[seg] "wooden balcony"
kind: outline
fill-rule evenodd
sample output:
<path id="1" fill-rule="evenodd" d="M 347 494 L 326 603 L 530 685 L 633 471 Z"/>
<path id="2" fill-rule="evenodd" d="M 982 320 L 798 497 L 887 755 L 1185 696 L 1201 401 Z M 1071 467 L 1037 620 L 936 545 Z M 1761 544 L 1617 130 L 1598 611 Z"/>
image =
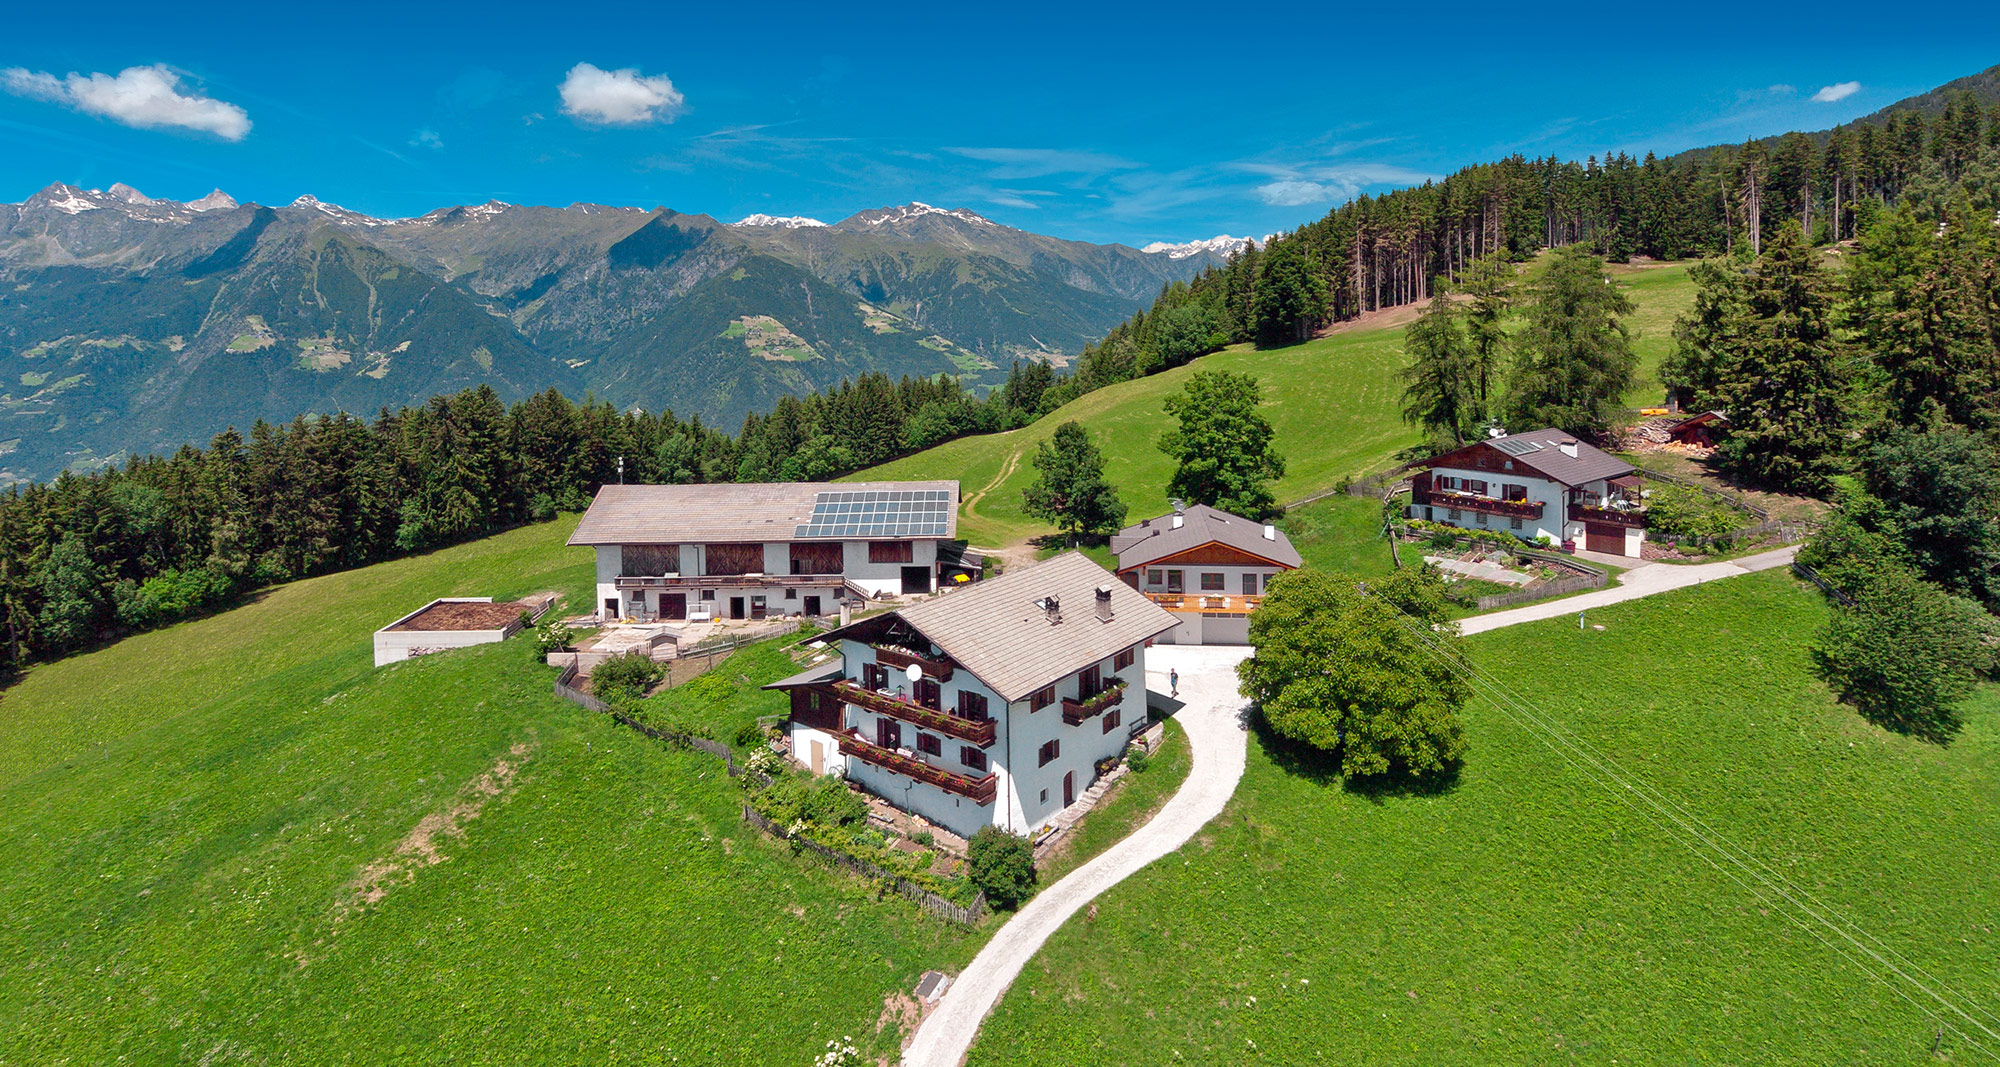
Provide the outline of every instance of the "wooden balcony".
<path id="1" fill-rule="evenodd" d="M 925 676 L 940 682 L 948 681 L 953 674 L 954 666 L 950 661 L 921 656 L 901 648 L 877 644 L 872 646 L 877 662 L 889 667 L 906 667 L 914 664 L 920 668 Z"/>
<path id="2" fill-rule="evenodd" d="M 1246 596 L 1218 594 L 1147 593 L 1148 598 L 1169 612 L 1247 614 L 1255 610 L 1261 602 L 1262 596 Z"/>
<path id="3" fill-rule="evenodd" d="M 1413 504 L 1486 513 L 1509 518 L 1540 519 L 1545 511 L 1543 502 L 1532 500 L 1505 500 L 1456 492 L 1419 488 L 1413 491 Z"/>
<path id="4" fill-rule="evenodd" d="M 1610 508 L 1581 504 L 1571 504 L 1568 508 L 1568 518 L 1572 521 L 1582 521 L 1616 525 L 1627 527 L 1645 528 L 1647 524 L 1646 515 L 1643 509 L 1624 509 Z"/>
<path id="5" fill-rule="evenodd" d="M 854 731 L 839 736 L 838 745 L 841 754 L 858 758 L 889 771 L 936 786 L 952 793 L 972 799 L 981 806 L 993 803 L 997 792 L 997 774 L 989 773 L 979 778 L 973 778 L 931 765 L 923 761 L 865 741 Z"/>
<path id="6" fill-rule="evenodd" d="M 622 590 L 631 589 L 672 588 L 677 589 L 696 588 L 824 587 L 828 586 L 843 587 L 848 580 L 841 574 L 816 575 L 761 574 L 696 576 L 695 575 L 618 576 L 614 581 L 615 587 Z"/>
<path id="7" fill-rule="evenodd" d="M 1116 680 L 1094 695 L 1082 700 L 1067 698 L 1062 699 L 1062 718 L 1065 723 L 1072 726 L 1081 725 L 1090 718 L 1099 714 L 1121 701 L 1128 685 L 1122 680 Z"/>
<path id="8" fill-rule="evenodd" d="M 996 741 L 996 727 L 993 719 L 975 720 L 952 715 L 908 700 L 876 692 L 850 681 L 839 681 L 830 686 L 830 691 L 838 699 L 902 721 L 984 747 L 990 746 Z"/>

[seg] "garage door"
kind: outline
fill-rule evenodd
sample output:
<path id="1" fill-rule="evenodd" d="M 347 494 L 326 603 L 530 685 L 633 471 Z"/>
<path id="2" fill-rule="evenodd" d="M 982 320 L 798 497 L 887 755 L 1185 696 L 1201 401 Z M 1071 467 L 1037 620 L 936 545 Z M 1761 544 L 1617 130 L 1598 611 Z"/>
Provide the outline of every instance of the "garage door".
<path id="1" fill-rule="evenodd" d="M 1586 536 L 1585 543 L 1586 550 L 1621 555 L 1625 554 L 1625 534 L 1623 528 L 1615 525 L 1594 523 L 1585 523 Z"/>

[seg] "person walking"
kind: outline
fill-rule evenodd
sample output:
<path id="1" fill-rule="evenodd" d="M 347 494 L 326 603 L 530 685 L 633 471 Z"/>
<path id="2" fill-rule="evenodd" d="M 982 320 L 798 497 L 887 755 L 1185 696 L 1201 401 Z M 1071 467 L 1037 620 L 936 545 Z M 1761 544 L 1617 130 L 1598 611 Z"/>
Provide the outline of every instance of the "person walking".
<path id="1" fill-rule="evenodd" d="M 1170 687 L 1170 696 L 1177 698 L 1178 692 L 1178 674 L 1177 669 L 1170 669 L 1169 677 Z"/>

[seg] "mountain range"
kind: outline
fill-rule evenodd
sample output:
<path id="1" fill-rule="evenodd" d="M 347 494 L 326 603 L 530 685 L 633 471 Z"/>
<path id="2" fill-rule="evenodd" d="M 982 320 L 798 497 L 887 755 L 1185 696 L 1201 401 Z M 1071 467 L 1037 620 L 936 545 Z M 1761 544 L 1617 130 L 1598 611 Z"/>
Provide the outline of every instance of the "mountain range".
<path id="1" fill-rule="evenodd" d="M 828 386 L 860 373 L 957 374 L 974 388 L 997 382 L 1017 358 L 1058 363 L 1149 303 L 1164 285 L 1224 262 L 1239 238 L 1136 249 L 1063 240 L 997 224 L 970 211 L 915 203 L 863 211 L 839 222 L 758 215 L 728 225 L 706 215 L 578 203 L 562 208 L 498 203 L 442 208 L 414 218 L 379 219 L 304 195 L 282 208 L 239 202 L 219 190 L 192 202 L 153 199 L 122 183 L 100 192 L 57 183 L 0 213 L 0 482 L 34 479 L 197 443 L 228 426 L 343 410 L 363 415 L 485 382 L 509 400 L 546 388 L 730 424 L 786 395 Z"/>

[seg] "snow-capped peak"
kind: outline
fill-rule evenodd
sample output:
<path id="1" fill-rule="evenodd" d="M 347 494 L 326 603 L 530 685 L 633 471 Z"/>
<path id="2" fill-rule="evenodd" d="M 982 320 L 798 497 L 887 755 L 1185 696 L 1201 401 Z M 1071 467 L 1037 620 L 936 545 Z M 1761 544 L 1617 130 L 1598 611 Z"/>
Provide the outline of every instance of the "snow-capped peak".
<path id="1" fill-rule="evenodd" d="M 217 188 L 206 195 L 185 205 L 190 210 L 197 212 L 232 209 L 238 206 L 238 202 L 228 194 Z"/>
<path id="2" fill-rule="evenodd" d="M 337 205 L 321 201 L 311 194 L 305 194 L 290 203 L 288 207 L 302 209 L 314 209 L 336 220 L 370 226 L 384 225 L 384 221 Z"/>
<path id="3" fill-rule="evenodd" d="M 156 201 L 142 193 L 137 189 L 122 182 L 112 184 L 108 191 L 109 195 L 128 204 L 143 205 L 156 203 Z"/>
<path id="4" fill-rule="evenodd" d="M 490 198 L 487 202 L 474 206 L 468 207 L 464 210 L 468 216 L 478 218 L 490 218 L 503 213 L 513 205 Z"/>
<path id="5" fill-rule="evenodd" d="M 1206 252 L 1212 252 L 1226 256 L 1241 250 L 1251 239 L 1224 235 L 1207 239 L 1178 243 L 1154 242 L 1144 246 L 1140 251 L 1151 254 L 1165 254 L 1171 259 L 1183 259 Z"/>
<path id="6" fill-rule="evenodd" d="M 906 221 L 929 215 L 939 215 L 967 222 L 989 225 L 995 225 L 989 220 L 966 209 L 943 209 L 921 202 L 913 201 L 902 206 L 879 209 L 874 212 L 864 213 L 860 220 L 867 225 L 873 226 Z"/>
<path id="7" fill-rule="evenodd" d="M 756 212 L 731 225 L 740 226 L 795 228 L 827 227 L 828 223 L 817 219 L 803 216 L 775 216 Z"/>

